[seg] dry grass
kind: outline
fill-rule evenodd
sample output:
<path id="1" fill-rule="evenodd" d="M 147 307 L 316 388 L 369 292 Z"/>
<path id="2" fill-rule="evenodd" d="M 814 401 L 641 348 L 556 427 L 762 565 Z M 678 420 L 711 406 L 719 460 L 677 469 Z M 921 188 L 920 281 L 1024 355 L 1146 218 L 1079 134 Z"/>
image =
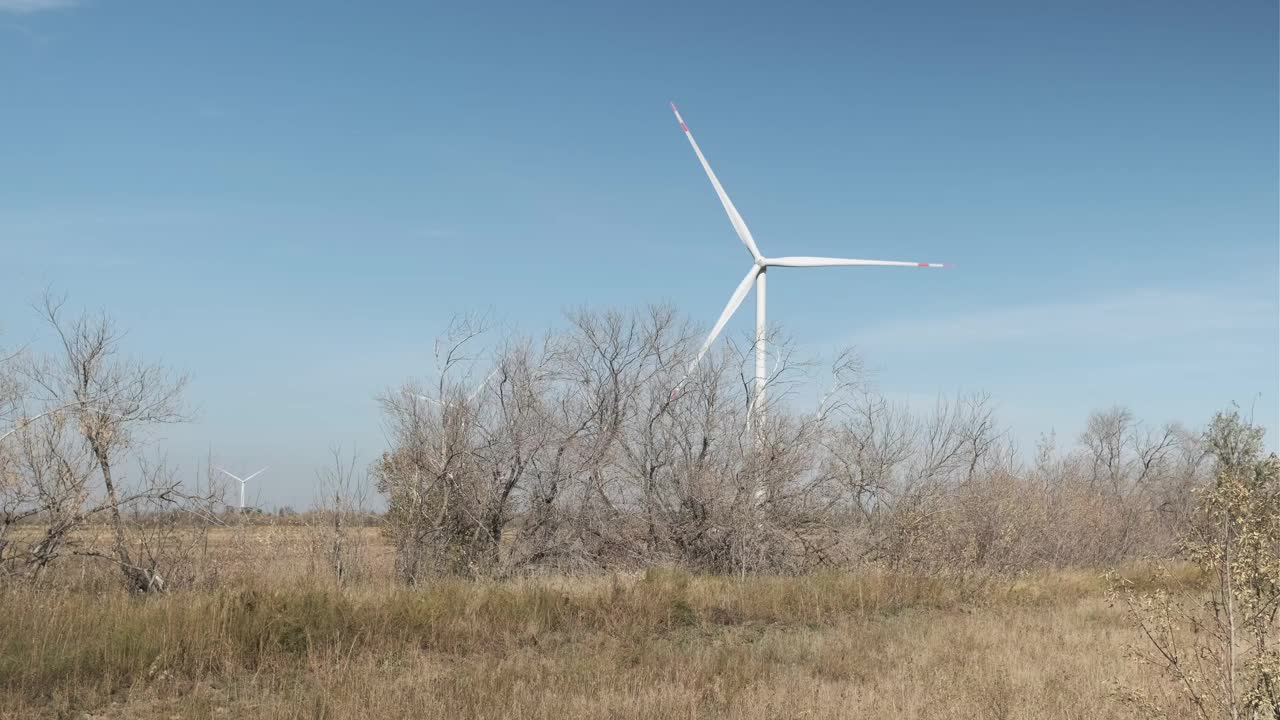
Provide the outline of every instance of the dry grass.
<path id="1" fill-rule="evenodd" d="M 310 571 L 301 530 L 260 529 L 241 537 L 217 537 L 218 562 L 244 565 L 219 589 L 182 591 L 159 597 L 129 596 L 117 591 L 7 591 L 0 594 L 0 718 L 433 718 L 845 718 L 1101 718 L 1126 716 L 1109 695 L 1114 681 L 1147 688 L 1150 680 L 1122 656 L 1123 645 L 1137 640 L 1120 608 L 1107 605 L 1101 573 L 1063 573 L 999 582 L 896 576 L 872 571 L 791 578 L 723 578 L 658 569 L 639 576 L 441 582 L 410 591 L 373 579 L 342 590 Z M 1151 578 L 1149 571 L 1133 570 L 1130 577 Z M 1168 583 L 1194 583 L 1187 573 Z M 372 558 L 383 551 L 371 542 Z"/>

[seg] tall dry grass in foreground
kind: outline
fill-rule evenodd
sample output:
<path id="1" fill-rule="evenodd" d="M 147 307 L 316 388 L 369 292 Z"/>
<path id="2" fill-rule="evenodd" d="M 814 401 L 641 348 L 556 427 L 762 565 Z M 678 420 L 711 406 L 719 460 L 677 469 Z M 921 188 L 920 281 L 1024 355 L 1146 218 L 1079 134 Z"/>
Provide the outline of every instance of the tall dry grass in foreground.
<path id="1" fill-rule="evenodd" d="M 1123 644 L 1137 640 L 1122 609 L 1106 603 L 1103 578 L 1089 573 L 1060 573 L 989 583 L 866 572 L 787 577 L 716 578 L 673 570 L 651 570 L 642 575 L 473 582 L 451 579 L 413 590 L 367 585 L 344 589 L 307 579 L 243 579 L 232 587 L 155 596 L 7 591 L 0 598 L 0 718 L 107 718 L 318 718 L 381 717 L 520 718 L 822 717 L 1089 718 L 1125 716 L 1110 696 L 1115 681 L 1146 689 L 1142 668 L 1123 659 Z M 1177 594 L 1196 582 L 1191 572 L 1157 580 Z M 1148 569 L 1127 573 L 1136 583 L 1158 582 Z"/>

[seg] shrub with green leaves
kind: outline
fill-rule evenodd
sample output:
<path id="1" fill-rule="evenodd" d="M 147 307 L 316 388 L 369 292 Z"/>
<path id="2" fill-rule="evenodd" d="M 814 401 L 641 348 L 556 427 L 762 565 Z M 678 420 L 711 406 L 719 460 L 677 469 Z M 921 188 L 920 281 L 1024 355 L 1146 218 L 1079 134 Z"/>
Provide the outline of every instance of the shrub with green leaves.
<path id="1" fill-rule="evenodd" d="M 1137 593 L 1122 586 L 1121 593 L 1146 641 L 1132 652 L 1135 658 L 1155 666 L 1167 683 L 1168 694 L 1161 698 L 1126 690 L 1121 697 L 1147 716 L 1163 718 L 1182 716 L 1187 709 L 1200 718 L 1280 719 L 1280 498 L 1280 458 L 1263 455 L 1263 431 L 1233 411 L 1216 415 L 1205 437 L 1216 461 L 1216 482 L 1200 491 L 1199 516 L 1183 546 L 1183 555 L 1212 579 L 1203 603 L 1189 606 L 1166 593 Z"/>

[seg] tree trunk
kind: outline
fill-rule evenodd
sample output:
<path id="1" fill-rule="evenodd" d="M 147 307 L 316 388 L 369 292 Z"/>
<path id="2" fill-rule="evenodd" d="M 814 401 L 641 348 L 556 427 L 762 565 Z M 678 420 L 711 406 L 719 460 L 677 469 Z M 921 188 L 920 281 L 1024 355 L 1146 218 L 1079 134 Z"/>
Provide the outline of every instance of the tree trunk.
<path id="1" fill-rule="evenodd" d="M 110 516 L 114 534 L 114 551 L 127 585 L 140 592 L 146 592 L 156 589 L 151 574 L 133 564 L 128 549 L 128 545 L 119 505 L 119 497 L 113 480 L 111 464 L 107 451 L 101 444 L 91 438 L 90 445 L 103 476 L 104 484 L 108 499 Z"/>

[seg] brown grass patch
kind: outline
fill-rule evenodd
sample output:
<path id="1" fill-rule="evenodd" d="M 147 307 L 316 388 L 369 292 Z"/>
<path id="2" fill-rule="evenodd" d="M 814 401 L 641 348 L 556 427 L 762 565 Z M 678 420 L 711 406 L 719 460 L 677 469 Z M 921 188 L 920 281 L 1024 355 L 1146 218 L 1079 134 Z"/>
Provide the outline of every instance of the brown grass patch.
<path id="1" fill-rule="evenodd" d="M 228 587 L 141 598 L 117 592 L 11 590 L 0 595 L 0 717 L 237 718 L 540 718 L 805 717 L 1094 718 L 1123 716 L 1108 696 L 1114 680 L 1141 687 L 1148 681 L 1121 654 L 1122 645 L 1135 639 L 1121 609 L 1106 604 L 1101 573 L 1067 572 L 1005 581 L 910 577 L 871 571 L 795 577 L 708 577 L 672 570 L 652 570 L 642 575 L 580 578 L 558 577 L 476 582 L 451 579 L 413 590 L 371 583 L 342 590 L 316 577 L 245 575 Z M 1154 582 L 1150 569 L 1127 573 L 1141 582 Z M 1196 580 L 1184 572 L 1167 581 L 1181 587 Z"/>

